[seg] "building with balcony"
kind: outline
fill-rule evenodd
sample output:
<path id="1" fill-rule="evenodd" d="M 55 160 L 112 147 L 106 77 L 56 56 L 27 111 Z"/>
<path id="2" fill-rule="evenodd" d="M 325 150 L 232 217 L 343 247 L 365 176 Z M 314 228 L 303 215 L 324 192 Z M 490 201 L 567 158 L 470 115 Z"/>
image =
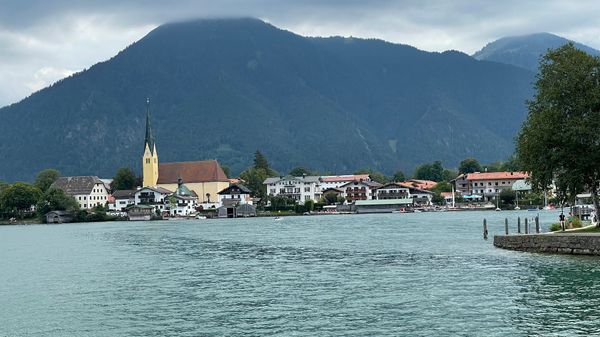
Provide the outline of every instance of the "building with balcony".
<path id="1" fill-rule="evenodd" d="M 266 187 L 268 196 L 281 196 L 288 197 L 295 200 L 300 204 L 304 204 L 305 201 L 311 200 L 315 202 L 318 202 L 322 195 L 322 191 L 320 177 L 316 176 L 308 176 L 304 175 L 298 177 L 286 176 L 267 178 L 263 183 Z"/>

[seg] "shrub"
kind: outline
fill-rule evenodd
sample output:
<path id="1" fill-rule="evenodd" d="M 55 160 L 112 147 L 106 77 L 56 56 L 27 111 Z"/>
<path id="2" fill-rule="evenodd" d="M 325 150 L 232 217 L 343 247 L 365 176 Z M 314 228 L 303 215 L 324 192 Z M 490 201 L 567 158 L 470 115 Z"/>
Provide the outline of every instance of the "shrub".
<path id="1" fill-rule="evenodd" d="M 561 230 L 561 226 L 560 223 L 554 223 L 550 225 L 549 230 L 553 232 L 555 231 L 559 231 Z"/>
<path id="2" fill-rule="evenodd" d="M 582 226 L 582 222 L 580 218 L 578 217 L 574 217 L 572 221 L 571 226 L 573 228 L 581 228 Z"/>

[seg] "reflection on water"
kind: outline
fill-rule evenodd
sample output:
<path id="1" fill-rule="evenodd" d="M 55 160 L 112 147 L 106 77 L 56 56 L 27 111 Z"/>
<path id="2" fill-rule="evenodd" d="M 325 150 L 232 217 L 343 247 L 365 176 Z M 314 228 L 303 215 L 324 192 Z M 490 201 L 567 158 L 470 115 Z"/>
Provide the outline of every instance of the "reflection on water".
<path id="1" fill-rule="evenodd" d="M 503 231 L 503 217 L 515 214 L 483 213 L 297 217 L 275 222 L 270 219 L 241 219 L 220 221 L 86 224 L 0 228 L 0 318 L 0 335 L 90 336 L 305 335 L 331 336 L 464 335 L 497 336 L 534 335 L 587 335 L 599 333 L 595 323 L 599 310 L 599 269 L 595 259 L 531 254 L 499 250 L 481 238 L 482 217 L 488 218 L 491 234 Z M 554 220 L 555 214 L 541 214 L 543 222 Z"/>

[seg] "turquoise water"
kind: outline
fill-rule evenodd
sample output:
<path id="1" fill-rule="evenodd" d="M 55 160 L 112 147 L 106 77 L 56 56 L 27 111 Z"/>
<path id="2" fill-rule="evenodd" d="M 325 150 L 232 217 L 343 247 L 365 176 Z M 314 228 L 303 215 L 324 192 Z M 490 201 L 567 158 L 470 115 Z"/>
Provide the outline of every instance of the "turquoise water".
<path id="1" fill-rule="evenodd" d="M 495 249 L 490 241 L 482 240 L 482 217 L 488 217 L 491 234 L 504 232 L 503 217 L 515 219 L 517 215 L 533 217 L 533 212 L 480 212 L 290 217 L 277 222 L 270 218 L 247 219 L 47 225 L 0 227 L 0 336 L 265 336 L 523 336 L 528 335 L 559 336 L 600 334 L 600 265 L 597 258 L 532 254 Z M 540 216 L 546 228 L 559 214 L 543 212 Z"/>

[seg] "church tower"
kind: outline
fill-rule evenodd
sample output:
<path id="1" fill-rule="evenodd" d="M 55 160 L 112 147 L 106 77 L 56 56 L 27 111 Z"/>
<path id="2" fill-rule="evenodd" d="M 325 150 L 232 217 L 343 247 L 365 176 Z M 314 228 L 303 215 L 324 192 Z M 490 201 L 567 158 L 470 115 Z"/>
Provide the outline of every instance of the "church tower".
<path id="1" fill-rule="evenodd" d="M 149 104 L 149 100 L 147 97 L 146 106 L 146 124 L 145 139 L 143 159 L 142 167 L 143 169 L 143 187 L 156 187 L 158 179 L 158 159 L 156 147 L 152 133 L 150 113 Z"/>

